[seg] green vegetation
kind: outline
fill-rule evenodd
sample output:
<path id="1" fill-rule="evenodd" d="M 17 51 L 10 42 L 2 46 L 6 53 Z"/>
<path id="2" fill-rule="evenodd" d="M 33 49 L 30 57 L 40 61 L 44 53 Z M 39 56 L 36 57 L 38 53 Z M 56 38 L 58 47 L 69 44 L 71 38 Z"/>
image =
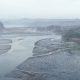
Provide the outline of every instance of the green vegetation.
<path id="1" fill-rule="evenodd" d="M 69 29 L 63 36 L 63 38 L 66 38 L 64 39 L 69 40 L 71 38 L 80 38 L 80 27 L 76 27 L 76 28 Z"/>

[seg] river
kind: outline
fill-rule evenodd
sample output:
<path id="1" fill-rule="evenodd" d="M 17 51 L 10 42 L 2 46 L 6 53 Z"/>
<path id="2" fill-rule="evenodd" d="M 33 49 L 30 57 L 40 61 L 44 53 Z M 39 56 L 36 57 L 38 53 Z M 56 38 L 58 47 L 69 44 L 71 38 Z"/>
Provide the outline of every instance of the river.
<path id="1" fill-rule="evenodd" d="M 0 56 L 0 80 L 18 80 L 20 79 L 8 78 L 4 78 L 3 75 L 4 75 L 15 69 L 16 67 L 28 58 L 31 57 L 33 53 L 32 52 L 32 51 L 34 47 L 34 43 L 39 40 L 41 39 L 48 38 L 60 39 L 62 37 L 59 35 L 52 34 L 52 35 L 37 36 L 33 36 L 19 37 L 14 37 L 12 38 L 9 36 L 10 37 L 6 36 L 8 37 L 4 36 L 4 38 L 7 38 L 12 39 L 13 42 L 11 44 L 12 47 L 11 48 L 9 51 L 1 55 Z"/>

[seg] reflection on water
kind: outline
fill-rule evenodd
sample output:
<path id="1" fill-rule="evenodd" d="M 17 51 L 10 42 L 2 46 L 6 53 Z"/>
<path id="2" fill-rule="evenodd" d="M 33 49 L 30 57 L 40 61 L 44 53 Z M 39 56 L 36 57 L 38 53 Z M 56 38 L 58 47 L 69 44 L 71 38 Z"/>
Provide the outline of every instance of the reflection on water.
<path id="1" fill-rule="evenodd" d="M 9 71 L 13 70 L 20 64 L 24 61 L 31 56 L 32 56 L 33 53 L 32 52 L 34 45 L 35 42 L 41 39 L 47 38 L 51 38 L 58 39 L 62 37 L 60 36 L 57 35 L 57 36 L 53 34 L 53 35 L 39 36 L 28 36 L 24 38 L 24 36 L 22 40 L 18 40 L 22 37 L 19 37 L 13 38 L 13 43 L 10 45 L 12 45 L 11 50 L 8 51 L 8 52 L 1 55 L 0 56 L 0 76 L 5 75 L 5 74 L 11 72 Z M 19 79 L 5 78 L 0 78 L 0 80 L 19 80 Z"/>

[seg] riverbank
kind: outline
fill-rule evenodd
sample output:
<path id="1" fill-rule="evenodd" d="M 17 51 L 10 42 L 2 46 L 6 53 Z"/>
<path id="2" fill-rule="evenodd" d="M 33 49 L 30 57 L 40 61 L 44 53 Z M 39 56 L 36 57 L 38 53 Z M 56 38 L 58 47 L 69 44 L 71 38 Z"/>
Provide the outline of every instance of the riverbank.
<path id="1" fill-rule="evenodd" d="M 25 61 L 15 68 L 15 70 L 11 71 L 11 73 L 4 75 L 7 77 L 11 77 L 24 80 L 40 80 L 38 79 L 43 80 L 55 80 L 53 79 L 60 80 L 70 80 L 68 79 L 75 80 L 80 79 L 80 75 L 79 77 L 80 73 L 79 71 L 80 67 L 79 68 L 80 64 L 80 49 L 79 51 L 80 46 L 73 42 L 65 42 L 60 39 L 56 40 L 53 38 L 48 38 L 40 40 L 35 43 L 35 46 L 33 50 L 33 56 L 28 58 L 28 59 L 25 60 Z"/>
<path id="2" fill-rule="evenodd" d="M 56 39 L 61 37 L 59 36 L 57 36 L 53 34 L 54 35 L 45 35 L 41 36 L 43 35 L 39 36 L 28 36 L 24 37 L 26 36 L 22 37 L 23 36 L 20 37 L 16 35 L 11 36 L 13 35 L 5 35 L 1 36 L 1 38 L 6 39 L 11 39 L 12 41 L 13 42 L 9 45 L 11 45 L 11 49 L 7 52 L 1 55 L 0 56 L 0 66 L 1 64 L 0 69 L 0 76 L 4 75 L 12 71 L 13 69 L 14 71 L 16 67 L 28 58 L 32 56 L 33 55 L 32 51 L 34 47 L 34 43 L 39 40 L 42 39 L 50 37 L 54 37 Z M 1 79 L 0 77 L 0 80 L 8 80 L 12 79 L 13 80 L 17 80 L 17 78 L 15 79 L 16 78 L 11 79 L 13 78 L 2 77 Z M 9 66 L 6 66 L 7 65 Z"/>

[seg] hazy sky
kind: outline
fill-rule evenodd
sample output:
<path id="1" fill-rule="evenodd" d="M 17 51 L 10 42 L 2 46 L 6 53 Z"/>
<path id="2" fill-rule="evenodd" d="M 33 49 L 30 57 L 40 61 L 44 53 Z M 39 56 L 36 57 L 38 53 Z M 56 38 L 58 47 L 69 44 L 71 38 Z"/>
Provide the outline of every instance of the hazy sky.
<path id="1" fill-rule="evenodd" d="M 51 18 L 55 19 L 62 18 L 60 19 L 65 18 L 80 18 L 80 0 L 0 0 L 0 19 L 4 19 L 2 18 L 7 19 L 5 18 L 9 19 L 14 18 L 12 19 L 17 18 L 15 19 L 20 18 Z"/>

